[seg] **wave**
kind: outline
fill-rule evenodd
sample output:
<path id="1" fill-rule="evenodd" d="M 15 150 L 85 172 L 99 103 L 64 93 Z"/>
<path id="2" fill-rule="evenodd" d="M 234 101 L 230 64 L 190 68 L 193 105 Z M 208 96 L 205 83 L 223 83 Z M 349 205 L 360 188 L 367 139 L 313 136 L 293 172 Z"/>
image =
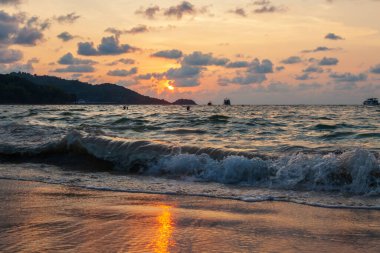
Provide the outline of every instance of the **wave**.
<path id="1" fill-rule="evenodd" d="M 164 131 L 166 132 L 164 133 L 173 134 L 185 135 L 188 134 L 206 134 L 207 132 L 207 131 L 199 129 L 187 129 L 179 128 L 181 129 L 176 129 Z"/>
<path id="2" fill-rule="evenodd" d="M 379 133 L 373 132 L 375 133 L 366 133 L 356 134 L 358 135 L 354 138 L 360 139 L 369 138 L 373 139 L 371 138 L 380 138 L 380 133 Z"/>
<path id="3" fill-rule="evenodd" d="M 333 125 L 325 124 L 318 124 L 311 127 L 312 130 L 332 130 L 340 128 L 349 127 L 351 127 L 345 124 L 331 124 Z"/>
<path id="4" fill-rule="evenodd" d="M 147 120 L 139 119 L 133 119 L 127 118 L 123 117 L 125 118 L 121 118 L 113 122 L 112 125 L 129 124 L 136 124 L 141 125 L 149 122 Z"/>
<path id="5" fill-rule="evenodd" d="M 213 115 L 208 118 L 211 121 L 209 122 L 216 123 L 227 123 L 230 117 L 223 115 Z"/>
<path id="6" fill-rule="evenodd" d="M 341 132 L 335 132 L 327 134 L 320 136 L 320 138 L 325 140 L 334 139 L 343 139 L 350 136 L 353 136 L 357 133 L 348 131 L 343 131 Z"/>
<path id="7" fill-rule="evenodd" d="M 356 194 L 380 195 L 380 167 L 379 154 L 360 148 L 346 151 L 323 154 L 307 154 L 299 152 L 278 157 L 273 157 L 245 152 L 237 152 L 220 149 L 186 146 L 173 146 L 158 142 L 125 140 L 127 139 L 96 136 L 74 131 L 60 140 L 48 142 L 41 145 L 22 147 L 7 145 L 0 145 L 0 153 L 5 155 L 29 157 L 39 155 L 47 156 L 53 154 L 68 153 L 85 154 L 113 164 L 115 169 L 127 173 L 137 173 L 145 175 L 178 179 L 190 179 L 207 182 L 215 182 L 227 184 L 235 184 L 276 189 L 326 191 L 333 191 Z"/>

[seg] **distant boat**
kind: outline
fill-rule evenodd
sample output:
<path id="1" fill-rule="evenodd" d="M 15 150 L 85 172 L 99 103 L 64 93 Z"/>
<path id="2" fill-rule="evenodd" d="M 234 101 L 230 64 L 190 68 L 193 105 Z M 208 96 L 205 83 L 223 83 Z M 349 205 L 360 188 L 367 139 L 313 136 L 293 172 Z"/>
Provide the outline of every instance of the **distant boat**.
<path id="1" fill-rule="evenodd" d="M 231 102 L 229 98 L 225 98 L 227 99 L 224 99 L 224 105 L 229 106 L 231 105 Z"/>
<path id="2" fill-rule="evenodd" d="M 372 106 L 380 105 L 379 104 L 378 99 L 376 98 L 370 98 L 366 99 L 363 103 L 363 105 Z"/>
<path id="3" fill-rule="evenodd" d="M 209 102 L 208 103 L 208 104 L 206 105 L 211 106 L 213 105 L 211 101 Z"/>

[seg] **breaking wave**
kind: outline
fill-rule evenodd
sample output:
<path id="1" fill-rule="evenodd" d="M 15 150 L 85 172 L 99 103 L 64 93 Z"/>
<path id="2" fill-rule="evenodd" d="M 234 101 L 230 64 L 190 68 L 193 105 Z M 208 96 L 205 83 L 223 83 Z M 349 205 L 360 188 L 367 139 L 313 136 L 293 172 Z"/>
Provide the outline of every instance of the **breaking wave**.
<path id="1" fill-rule="evenodd" d="M 73 131 L 62 139 L 52 141 L 37 145 L 19 146 L 0 144 L 0 156 L 22 157 L 47 156 L 54 154 L 61 154 L 72 153 L 89 155 L 93 157 L 113 164 L 116 170 L 126 173 L 135 173 L 152 176 L 179 179 L 242 185 L 275 189 L 323 191 L 330 191 L 363 195 L 380 195 L 380 161 L 378 153 L 359 148 L 343 151 L 317 154 L 297 152 L 276 157 L 247 152 L 238 152 L 212 148 L 205 148 L 190 146 L 173 146 L 159 142 L 141 141 L 135 141 L 119 138 L 96 136 L 77 131 Z"/>

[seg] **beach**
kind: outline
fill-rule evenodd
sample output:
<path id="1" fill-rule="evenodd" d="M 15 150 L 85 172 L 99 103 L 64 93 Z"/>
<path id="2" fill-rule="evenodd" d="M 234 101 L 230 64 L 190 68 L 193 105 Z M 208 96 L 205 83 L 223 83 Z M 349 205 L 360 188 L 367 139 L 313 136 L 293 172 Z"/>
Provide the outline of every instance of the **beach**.
<path id="1" fill-rule="evenodd" d="M 91 190 L 74 187 L 24 181 L 0 180 L 0 199 L 1 203 L 0 222 L 0 252 L 7 252 L 378 252 L 380 245 L 380 212 L 375 210 L 343 209 L 329 209 L 283 202 L 266 202 L 248 203 L 240 201 L 201 197 L 154 194 L 146 194 Z"/>

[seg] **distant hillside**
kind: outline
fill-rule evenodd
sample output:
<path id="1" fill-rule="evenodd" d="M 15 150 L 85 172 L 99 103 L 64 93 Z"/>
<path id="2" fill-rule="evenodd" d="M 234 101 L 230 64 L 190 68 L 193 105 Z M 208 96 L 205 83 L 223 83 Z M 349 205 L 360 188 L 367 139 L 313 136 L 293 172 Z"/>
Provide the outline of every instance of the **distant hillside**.
<path id="1" fill-rule="evenodd" d="M 180 99 L 172 103 L 174 105 L 197 105 L 195 101 L 188 99 Z"/>
<path id="2" fill-rule="evenodd" d="M 76 96 L 72 94 L 69 94 L 53 86 L 48 85 L 42 86 L 29 81 L 17 76 L 7 75 L 0 75 L 0 104 L 65 104 L 72 103 L 76 101 Z"/>
<path id="3" fill-rule="evenodd" d="M 26 73 L 13 73 L 6 75 L 0 75 L 4 83 L 9 82 L 4 80 L 11 80 L 17 76 L 19 84 L 23 79 L 25 83 L 38 85 L 33 88 L 40 87 L 45 87 L 37 89 L 54 89 L 54 90 L 72 98 L 75 97 L 77 101 L 88 103 L 131 104 L 140 104 L 167 105 L 171 104 L 168 101 L 145 96 L 124 87 L 109 83 L 98 85 L 93 85 L 75 80 L 67 80 L 51 76 L 39 76 Z M 41 101 L 35 102 L 24 102 L 23 98 L 15 88 L 11 91 L 9 91 L 17 101 L 23 101 L 22 103 L 48 103 L 46 102 L 42 102 L 45 98 L 38 93 L 34 97 L 40 97 Z M 0 103 L 10 103 L 2 97 L 0 99 Z"/>

